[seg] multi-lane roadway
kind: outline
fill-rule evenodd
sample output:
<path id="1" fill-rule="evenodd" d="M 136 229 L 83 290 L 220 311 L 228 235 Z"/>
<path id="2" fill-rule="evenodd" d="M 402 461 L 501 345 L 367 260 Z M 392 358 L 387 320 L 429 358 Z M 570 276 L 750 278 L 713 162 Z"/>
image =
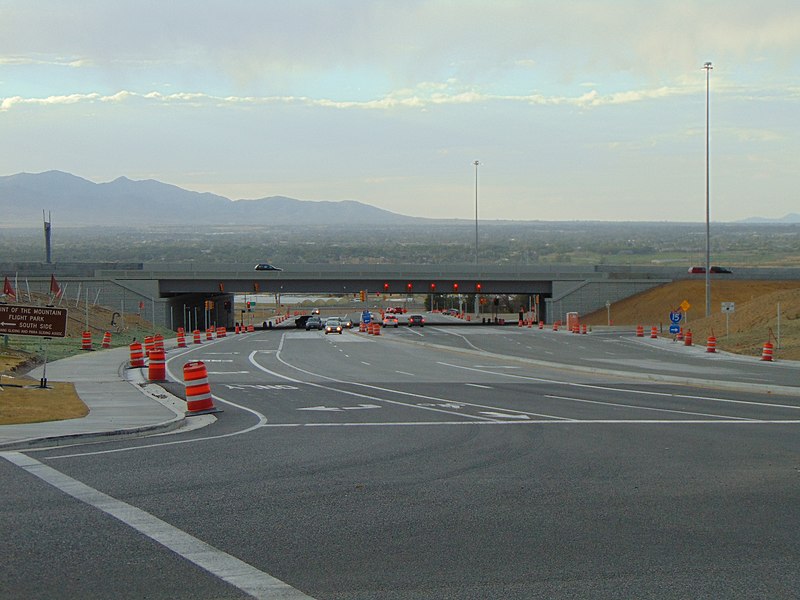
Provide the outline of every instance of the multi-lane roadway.
<path id="1" fill-rule="evenodd" d="M 0 461 L 4 559 L 3 595 L 30 598 L 310 598 L 335 600 L 595 598 L 795 598 L 800 585 L 800 405 L 796 364 L 704 353 L 678 344 L 614 333 L 581 335 L 514 327 L 440 327 L 430 320 L 425 328 L 385 328 L 378 337 L 347 330 L 342 336 L 279 328 L 169 352 L 167 369 L 178 382 L 186 360 L 202 360 L 208 369 L 216 406 L 224 410 L 209 426 L 175 434 L 17 454 L 16 462 Z"/>

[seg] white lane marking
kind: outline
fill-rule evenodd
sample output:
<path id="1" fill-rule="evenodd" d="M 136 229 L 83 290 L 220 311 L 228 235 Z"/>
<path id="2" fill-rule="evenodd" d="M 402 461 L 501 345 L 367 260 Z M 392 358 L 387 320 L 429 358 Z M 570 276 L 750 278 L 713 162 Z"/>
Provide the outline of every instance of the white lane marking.
<path id="1" fill-rule="evenodd" d="M 450 334 L 448 335 L 453 335 L 460 338 L 469 346 L 475 350 L 482 351 L 482 349 L 478 348 L 467 339 L 464 335 L 460 334 L 444 329 L 436 328 L 436 331 L 443 333 Z"/>
<path id="2" fill-rule="evenodd" d="M 496 412 L 484 411 L 480 413 L 488 416 L 492 416 L 496 418 L 513 419 L 517 419 L 526 420 L 530 417 L 524 414 L 511 414 L 500 412 Z"/>
<path id="3" fill-rule="evenodd" d="M 740 420 L 749 421 L 754 420 L 749 418 L 723 415 L 717 415 L 706 413 L 669 409 L 632 405 L 619 403 L 584 399 L 554 395 L 545 395 L 546 398 L 556 399 L 582 403 L 595 404 L 606 406 L 612 406 L 621 408 L 662 412 L 673 413 L 716 418 L 723 419 Z"/>
<path id="4" fill-rule="evenodd" d="M 500 372 L 486 371 L 474 368 L 442 362 L 437 362 L 437 364 L 454 368 L 519 379 L 544 383 L 552 383 L 566 386 L 641 395 L 648 395 L 673 398 L 693 399 L 724 403 L 739 404 L 761 407 L 783 408 L 795 410 L 800 410 L 800 406 L 761 402 L 729 399 L 686 394 L 681 394 L 611 387 L 597 384 L 590 384 L 541 378 Z"/>
<path id="5" fill-rule="evenodd" d="M 414 374 L 402 371 L 396 370 L 395 372 L 399 374 L 401 374 L 413 377 L 414 375 Z"/>
<path id="6" fill-rule="evenodd" d="M 419 426 L 460 426 L 464 425 L 473 426 L 534 425 L 599 424 L 672 425 L 758 425 L 773 424 L 777 425 L 800 424 L 800 420 L 722 420 L 718 419 L 708 420 L 694 419 L 678 420 L 634 419 L 563 420 L 543 419 L 529 419 L 507 421 L 495 420 L 473 421 L 446 421 L 426 422 L 422 421 L 404 422 L 358 422 L 336 423 L 271 423 L 264 426 L 266 428 L 319 427 L 383 427 L 406 426 L 410 427 Z"/>
<path id="7" fill-rule="evenodd" d="M 420 332 L 414 330 L 413 327 L 410 327 L 406 330 L 408 330 L 408 332 L 412 333 L 421 337 L 424 337 L 424 334 Z"/>
<path id="8" fill-rule="evenodd" d="M 286 366 L 302 373 L 342 384 L 348 384 L 373 390 L 439 402 L 448 400 L 442 398 L 429 396 L 393 389 L 382 388 L 377 386 L 355 382 L 348 382 L 314 373 L 288 363 L 281 356 L 284 341 L 282 337 L 276 356 L 277 360 Z M 452 413 L 448 411 L 420 405 L 413 405 L 384 398 L 369 396 L 335 388 L 326 388 L 342 393 L 353 395 L 383 402 L 442 412 L 449 414 L 458 414 L 463 417 L 460 413 Z M 473 407 L 494 410 L 502 410 L 546 418 L 550 418 L 568 421 L 572 419 L 559 416 L 507 409 L 501 407 L 462 402 L 462 404 Z M 284 378 L 297 383 L 303 383 L 298 380 L 273 372 L 258 364 L 253 358 L 257 351 L 253 351 L 249 357 L 251 363 L 258 368 L 275 376 Z M 466 415 L 471 418 L 480 419 L 485 419 L 478 415 Z M 326 387 L 319 384 L 305 382 L 309 385 L 320 387 Z"/>
<path id="9" fill-rule="evenodd" d="M 367 366 L 371 366 L 371 363 L 370 363 L 363 361 L 359 361 L 363 364 Z"/>
<path id="10" fill-rule="evenodd" d="M 0 453 L 5 459 L 66 494 L 118 520 L 216 577 L 256 598 L 290 600 L 313 600 L 312 598 L 278 579 L 233 556 L 228 554 L 144 511 L 95 489 L 19 452 Z"/>
<path id="11" fill-rule="evenodd" d="M 489 386 L 478 384 L 470 383 L 466 383 L 463 385 L 484 389 L 494 389 L 490 386 Z"/>
<path id="12" fill-rule="evenodd" d="M 380 409 L 382 406 L 372 404 L 361 404 L 357 406 L 330 407 L 322 406 L 299 408 L 295 410 L 308 411 L 338 412 L 340 411 L 351 410 Z"/>

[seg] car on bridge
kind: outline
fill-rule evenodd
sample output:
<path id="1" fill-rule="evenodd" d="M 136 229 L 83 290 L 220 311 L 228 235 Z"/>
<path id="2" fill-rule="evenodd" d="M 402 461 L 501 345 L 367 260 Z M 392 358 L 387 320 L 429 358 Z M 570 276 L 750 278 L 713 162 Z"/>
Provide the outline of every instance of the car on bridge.
<path id="1" fill-rule="evenodd" d="M 284 270 L 280 268 L 267 263 L 259 263 L 255 265 L 254 270 L 259 271 L 281 271 Z"/>

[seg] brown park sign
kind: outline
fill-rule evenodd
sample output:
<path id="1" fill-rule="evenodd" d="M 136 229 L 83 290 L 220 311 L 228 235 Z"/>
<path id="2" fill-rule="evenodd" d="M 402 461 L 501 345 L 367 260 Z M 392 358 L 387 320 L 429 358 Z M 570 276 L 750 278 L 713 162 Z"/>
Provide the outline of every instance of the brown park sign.
<path id="1" fill-rule="evenodd" d="M 67 309 L 62 308 L 0 304 L 0 335 L 21 335 L 47 337 L 66 337 Z"/>

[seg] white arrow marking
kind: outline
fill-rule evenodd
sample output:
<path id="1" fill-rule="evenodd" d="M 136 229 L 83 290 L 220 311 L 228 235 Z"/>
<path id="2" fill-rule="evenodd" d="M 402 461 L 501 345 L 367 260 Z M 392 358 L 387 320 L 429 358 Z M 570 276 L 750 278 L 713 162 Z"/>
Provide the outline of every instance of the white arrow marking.
<path id="1" fill-rule="evenodd" d="M 296 410 L 311 411 L 325 411 L 330 412 L 348 410 L 375 409 L 382 408 L 378 405 L 366 404 L 361 404 L 356 406 L 334 407 L 328 407 L 322 406 L 299 408 Z"/>
<path id="2" fill-rule="evenodd" d="M 480 414 L 486 415 L 492 417 L 498 418 L 515 419 L 519 419 L 526 420 L 530 418 L 527 415 L 519 414 L 510 414 L 498 412 L 487 412 L 481 411 Z"/>

